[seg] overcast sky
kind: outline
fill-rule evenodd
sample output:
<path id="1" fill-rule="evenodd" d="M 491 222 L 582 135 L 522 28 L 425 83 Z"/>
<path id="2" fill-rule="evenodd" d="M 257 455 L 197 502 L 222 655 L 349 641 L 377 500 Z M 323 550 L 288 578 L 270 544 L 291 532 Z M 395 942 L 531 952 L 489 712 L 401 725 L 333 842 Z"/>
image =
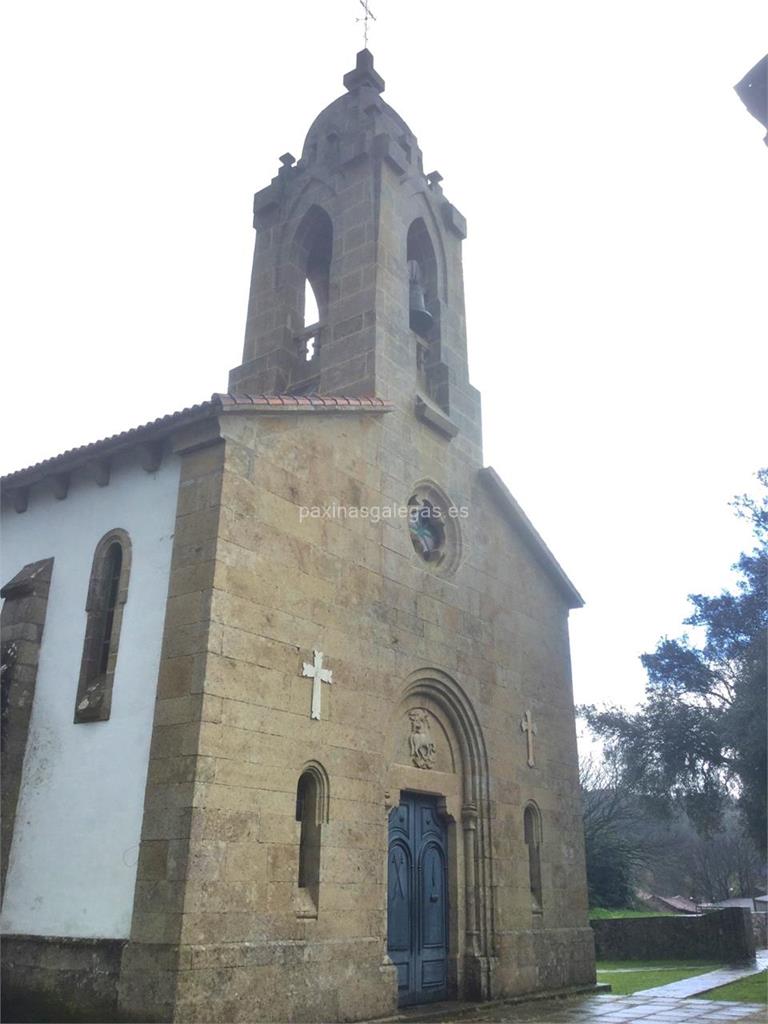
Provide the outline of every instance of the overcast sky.
<path id="1" fill-rule="evenodd" d="M 680 630 L 688 592 L 715 592 L 732 581 L 728 568 L 751 538 L 726 504 L 768 460 L 765 442 L 765 328 L 768 148 L 732 87 L 768 49 L 768 7 L 763 0 L 623 0 L 485 3 L 370 0 L 377 19 L 368 44 L 387 83 L 385 97 L 417 133 L 428 170 L 440 170 L 446 195 L 470 221 L 464 256 L 472 381 L 483 393 L 486 461 L 499 471 L 588 602 L 571 617 L 576 700 L 639 700 L 645 679 L 637 655 Z M 226 386 L 228 370 L 240 361 L 252 250 L 251 195 L 270 181 L 286 149 L 298 156 L 310 121 L 336 96 L 362 42 L 358 0 L 294 0 L 290 3 L 5 0 L 0 52 L 6 152 L 2 190 L 3 318 L 2 471 L 9 471 L 205 399 Z"/>

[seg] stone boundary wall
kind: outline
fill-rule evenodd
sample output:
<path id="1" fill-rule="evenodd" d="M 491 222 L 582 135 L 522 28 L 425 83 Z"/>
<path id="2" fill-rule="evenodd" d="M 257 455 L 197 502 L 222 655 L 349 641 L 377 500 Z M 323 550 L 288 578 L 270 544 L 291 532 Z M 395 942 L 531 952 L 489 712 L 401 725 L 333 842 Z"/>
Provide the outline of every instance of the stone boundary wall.
<path id="1" fill-rule="evenodd" d="M 590 922 L 595 935 L 596 960 L 628 960 L 699 959 L 737 962 L 752 959 L 755 953 L 755 945 L 751 915 L 747 909 L 731 907 L 713 911 L 700 915 L 596 920 Z"/>
<path id="2" fill-rule="evenodd" d="M 117 1020 L 117 987 L 124 940 L 55 938 L 33 936 L 5 935 L 2 942 L 2 1020 L 7 1021 L 108 1022 Z"/>
<path id="3" fill-rule="evenodd" d="M 768 947 L 768 914 L 761 912 L 751 914 L 754 935 L 755 947 L 761 949 Z"/>

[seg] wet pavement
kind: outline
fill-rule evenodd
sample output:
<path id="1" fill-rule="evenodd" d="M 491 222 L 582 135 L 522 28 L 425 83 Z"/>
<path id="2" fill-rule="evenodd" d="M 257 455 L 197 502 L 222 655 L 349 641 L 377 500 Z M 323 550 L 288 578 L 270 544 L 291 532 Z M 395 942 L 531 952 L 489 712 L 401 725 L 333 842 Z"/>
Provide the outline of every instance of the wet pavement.
<path id="1" fill-rule="evenodd" d="M 768 968 L 768 949 L 758 951 L 754 961 L 747 965 L 720 968 L 695 977 L 624 996 L 617 996 L 591 991 L 584 994 L 551 998 L 542 997 L 521 1001 L 487 1004 L 447 1003 L 411 1008 L 388 1020 L 389 1024 L 512 1024 L 644 1024 L 730 1024 L 735 1021 L 744 1024 L 768 1024 L 768 1009 L 763 1005 L 702 999 L 691 997 L 759 972 Z"/>
<path id="2" fill-rule="evenodd" d="M 766 1007 L 757 1005 L 688 998 L 684 999 L 668 997 L 591 995 L 554 1001 L 550 1000 L 489 1008 L 486 1012 L 441 1018 L 447 1022 L 453 1020 L 466 1024 L 557 1024 L 631 1024 L 636 1021 L 645 1024 L 696 1024 L 701 1021 L 710 1024 L 730 1024 L 735 1021 L 744 1024 L 766 1024 Z"/>

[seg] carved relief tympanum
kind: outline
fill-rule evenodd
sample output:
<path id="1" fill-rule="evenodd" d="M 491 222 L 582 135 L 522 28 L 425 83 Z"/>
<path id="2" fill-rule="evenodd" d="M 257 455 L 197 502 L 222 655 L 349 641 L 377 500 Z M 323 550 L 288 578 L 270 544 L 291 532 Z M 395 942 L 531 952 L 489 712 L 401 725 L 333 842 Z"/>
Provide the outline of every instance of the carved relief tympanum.
<path id="1" fill-rule="evenodd" d="M 424 769 L 430 769 L 434 766 L 436 754 L 436 747 L 431 735 L 428 711 L 422 708 L 414 708 L 408 714 L 411 725 L 411 730 L 409 742 L 412 761 L 418 767 Z"/>

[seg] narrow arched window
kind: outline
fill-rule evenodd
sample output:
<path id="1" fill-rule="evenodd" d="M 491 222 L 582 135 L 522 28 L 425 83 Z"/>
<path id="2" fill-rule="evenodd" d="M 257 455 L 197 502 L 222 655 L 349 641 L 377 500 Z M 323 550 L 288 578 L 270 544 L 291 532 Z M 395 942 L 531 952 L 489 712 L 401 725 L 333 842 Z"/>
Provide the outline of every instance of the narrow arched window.
<path id="1" fill-rule="evenodd" d="M 75 723 L 107 720 L 110 716 L 114 675 L 116 668 L 124 605 L 127 598 L 131 550 L 129 535 L 124 530 L 116 529 L 104 536 L 96 547 L 91 571 L 86 604 L 86 627 L 74 718 Z"/>
<path id="2" fill-rule="evenodd" d="M 304 900 L 302 908 L 305 914 L 316 914 L 319 903 L 321 844 L 323 823 L 327 821 L 328 791 L 327 776 L 320 765 L 312 764 L 302 772 L 298 781 L 296 797 L 296 821 L 300 823 L 297 885 Z"/>
<path id="3" fill-rule="evenodd" d="M 100 648 L 98 660 L 98 671 L 100 675 L 106 674 L 109 665 L 110 655 L 114 646 L 112 636 L 115 612 L 117 607 L 120 579 L 123 558 L 121 544 L 115 540 L 110 544 L 105 558 L 104 579 L 104 593 L 103 616 L 100 625 Z"/>
<path id="4" fill-rule="evenodd" d="M 542 909 L 541 849 L 541 830 L 540 817 L 537 808 L 530 803 L 524 810 L 524 838 L 528 853 L 529 883 L 534 909 Z"/>

